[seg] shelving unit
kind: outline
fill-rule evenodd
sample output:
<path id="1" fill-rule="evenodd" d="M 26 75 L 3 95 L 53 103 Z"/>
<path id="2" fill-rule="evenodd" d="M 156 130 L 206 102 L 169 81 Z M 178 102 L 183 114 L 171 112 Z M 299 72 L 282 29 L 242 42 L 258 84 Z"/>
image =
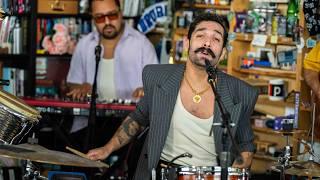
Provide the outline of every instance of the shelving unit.
<path id="1" fill-rule="evenodd" d="M 266 139 L 270 141 L 276 142 L 276 146 L 275 147 L 277 151 L 282 151 L 285 146 L 287 142 L 287 137 L 289 141 L 289 144 L 293 145 L 292 148 L 293 152 L 292 153 L 293 155 L 292 160 L 296 160 L 298 152 L 299 147 L 298 144 L 298 139 L 306 136 L 307 132 L 306 130 L 297 130 L 289 132 L 281 131 L 275 131 L 269 128 L 258 128 L 253 126 L 253 129 L 257 138 L 255 139 L 258 140 L 262 139 L 264 140 Z M 273 166 L 277 164 L 277 162 L 278 158 L 267 154 L 255 153 L 254 158 L 251 169 L 251 172 L 258 173 L 264 173 L 267 171 L 265 170 L 270 170 L 271 166 Z"/>
<path id="2" fill-rule="evenodd" d="M 294 91 L 300 93 L 300 103 L 298 115 L 299 115 L 298 128 L 305 130 L 309 128 L 309 121 L 305 119 L 310 119 L 310 107 L 303 107 L 301 101 L 310 101 L 309 89 L 307 88 L 302 76 L 302 62 L 306 52 L 306 48 L 303 48 L 301 52 L 298 51 L 296 65 L 294 70 L 286 70 L 282 69 L 257 67 L 253 68 L 241 68 L 241 59 L 249 50 L 253 50 L 254 48 L 251 44 L 255 37 L 253 33 L 233 33 L 234 38 L 231 41 L 232 51 L 228 53 L 228 61 L 227 66 L 222 66 L 218 68 L 225 70 L 230 74 L 246 81 L 253 86 L 263 86 L 267 87 L 269 80 L 282 78 L 286 83 L 287 93 Z M 194 4 L 184 3 L 180 5 L 174 16 L 174 27 L 172 37 L 172 51 L 173 63 L 184 63 L 186 62 L 175 58 L 177 49 L 176 44 L 182 37 L 187 35 L 188 31 L 187 27 L 178 27 L 178 17 L 182 14 L 179 10 L 191 10 L 191 11 L 208 9 L 223 10 L 230 10 L 234 12 L 240 12 L 247 11 L 251 0 L 233 0 L 230 5 L 224 6 L 204 4 Z M 295 109 L 294 97 L 287 101 L 270 101 L 268 95 L 260 95 L 255 106 L 255 111 L 273 116 L 283 116 L 289 110 Z M 269 128 L 258 128 L 254 127 L 253 129 L 257 138 L 275 142 L 278 148 L 285 147 L 286 141 L 282 134 Z M 269 34 L 266 41 L 266 47 L 276 52 L 278 47 L 288 46 L 288 47 L 296 48 L 296 43 L 292 41 L 292 38 L 281 36 L 274 37 Z M 276 162 L 277 158 L 261 154 L 256 154 L 254 157 L 254 162 L 252 166 L 253 172 L 264 173 L 270 166 L 270 162 Z M 273 1 L 278 4 L 278 9 L 281 13 L 285 13 L 287 9 L 287 0 L 283 1 Z M 298 148 L 298 142 L 294 141 L 290 141 L 290 143 L 293 147 L 293 151 L 296 155 Z M 298 131 L 296 130 L 294 135 L 290 138 L 305 135 L 306 131 Z M 301 14 L 299 20 L 300 26 L 304 27 L 303 15 Z M 232 26 L 229 31 L 233 31 Z M 301 8 L 299 12 L 303 12 Z M 306 37 L 305 33 L 302 37 Z M 232 25 L 233 21 L 229 23 Z"/>
<path id="3" fill-rule="evenodd" d="M 84 19 L 91 19 L 91 15 L 87 14 L 75 14 L 77 15 L 73 14 L 57 14 L 41 13 L 37 13 L 37 18 L 55 18 L 70 17 L 76 17 Z"/>
<path id="4" fill-rule="evenodd" d="M 295 46 L 295 44 L 296 43 L 292 42 L 292 38 L 287 37 L 283 37 L 279 36 L 278 35 L 277 42 L 272 42 L 271 37 L 273 36 L 268 36 L 267 41 L 266 43 L 269 44 L 282 45 Z M 235 40 L 237 41 L 252 42 L 254 34 L 253 36 L 253 34 L 243 33 L 236 33 L 236 37 Z"/>
<path id="5" fill-rule="evenodd" d="M 276 69 L 266 68 L 255 67 L 255 68 L 246 69 L 238 68 L 232 68 L 232 71 L 239 73 L 241 73 L 249 75 L 262 75 L 267 76 L 280 77 L 294 79 L 296 78 L 296 73 L 295 71 L 285 70 Z"/>
<path id="6" fill-rule="evenodd" d="M 229 54 L 228 59 L 228 73 L 234 76 L 239 77 L 253 84 L 255 82 L 263 81 L 267 82 L 273 79 L 283 79 L 286 83 L 287 90 L 285 91 L 288 93 L 292 91 L 300 93 L 300 103 L 298 114 L 298 128 L 303 130 L 295 130 L 296 133 L 290 136 L 290 144 L 293 148 L 293 155 L 298 154 L 298 142 L 293 139 L 306 134 L 306 129 L 308 129 L 308 119 L 310 119 L 310 108 L 303 108 L 301 101 L 304 100 L 306 101 L 310 98 L 306 95 L 309 93 L 302 76 L 303 60 L 306 50 L 304 47 L 300 53 L 298 50 L 295 70 L 285 70 L 281 69 L 257 67 L 253 68 L 241 68 L 241 58 L 249 51 L 255 50 L 255 47 L 251 43 L 255 36 L 251 33 L 234 33 L 234 37 L 231 42 L 232 50 Z M 275 116 L 283 116 L 290 109 L 295 109 L 295 104 L 294 99 L 288 102 L 282 101 L 270 101 L 267 95 L 259 95 L 254 111 L 264 114 Z M 278 131 L 275 131 L 269 128 L 259 128 L 253 127 L 256 138 L 275 142 L 278 149 L 283 148 L 286 144 L 283 134 Z M 263 173 L 270 168 L 270 162 L 278 159 L 267 155 L 255 154 L 252 166 L 252 171 L 254 172 Z M 276 38 L 267 35 L 266 47 L 276 51 L 277 46 L 287 46 L 296 47 L 296 44 L 291 38 L 279 36 Z M 240 1 L 235 0 L 231 7 L 234 10 L 239 12 L 245 10 L 236 6 Z M 303 14 L 301 13 L 300 18 L 300 26 L 304 27 Z M 286 3 L 281 4 L 282 11 L 285 9 Z M 245 5 L 249 0 L 245 2 L 242 1 Z M 301 8 L 300 12 L 303 12 Z"/>
<path id="7" fill-rule="evenodd" d="M 78 18 L 86 20 L 91 20 L 91 14 L 71 14 L 67 12 L 59 12 L 59 14 L 51 13 L 38 13 L 38 1 L 34 0 L 30 2 L 30 12 L 23 13 L 19 14 L 17 13 L 13 13 L 13 16 L 17 16 L 19 18 L 27 18 L 27 46 L 26 53 L 22 54 L 0 54 L 0 60 L 4 67 L 10 67 L 24 69 L 26 72 L 26 77 L 24 85 L 25 89 L 25 96 L 29 96 L 33 97 L 35 95 L 36 81 L 36 58 L 48 58 L 48 65 L 59 65 L 60 62 L 63 67 L 62 73 L 67 73 L 65 69 L 66 65 L 68 70 L 68 65 L 71 59 L 72 55 L 66 54 L 61 55 L 41 54 L 37 54 L 37 20 L 40 19 L 66 18 Z M 56 67 L 51 67 L 49 72 L 53 71 L 51 69 L 56 69 Z M 60 80 L 66 77 L 58 77 L 59 81 Z M 54 74 L 57 75 L 64 76 L 64 74 Z M 52 78 L 56 78 L 52 75 L 48 75 Z"/>
<path id="8" fill-rule="evenodd" d="M 26 36 L 28 37 L 24 37 L 26 41 L 26 47 L 22 49 L 24 50 L 23 54 L 0 54 L 0 61 L 2 62 L 2 66 L 4 67 L 17 68 L 25 70 L 25 74 L 26 78 L 23 87 L 24 85 L 24 92 L 26 96 L 30 96 L 34 95 L 34 81 L 35 83 L 34 76 L 35 67 L 34 58 L 35 60 L 33 43 L 35 38 L 34 34 L 35 18 L 36 6 L 36 2 L 34 1 L 30 1 L 30 12 L 18 13 L 15 12 L 11 14 L 19 19 L 23 18 L 27 20 L 26 27 Z"/>
<path id="9" fill-rule="evenodd" d="M 189 8 L 204 9 L 209 9 L 224 10 L 230 10 L 230 5 L 216 5 L 210 4 L 196 3 L 191 5 L 187 3 L 183 3 L 182 6 L 184 8 Z"/>

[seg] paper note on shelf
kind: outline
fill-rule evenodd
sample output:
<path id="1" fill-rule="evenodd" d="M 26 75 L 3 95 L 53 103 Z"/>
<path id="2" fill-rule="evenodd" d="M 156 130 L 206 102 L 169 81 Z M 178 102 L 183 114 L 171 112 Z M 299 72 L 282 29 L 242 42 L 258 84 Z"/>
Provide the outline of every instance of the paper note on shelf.
<path id="1" fill-rule="evenodd" d="M 255 34 L 254 33 L 253 39 L 251 43 L 251 44 L 255 46 L 259 46 L 264 47 L 266 44 L 267 39 L 267 35 Z"/>

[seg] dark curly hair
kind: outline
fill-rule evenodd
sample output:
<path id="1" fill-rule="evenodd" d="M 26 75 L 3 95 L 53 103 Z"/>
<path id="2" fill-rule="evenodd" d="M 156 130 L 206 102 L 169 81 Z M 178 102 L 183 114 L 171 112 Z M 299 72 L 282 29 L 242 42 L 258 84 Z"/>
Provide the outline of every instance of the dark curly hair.
<path id="1" fill-rule="evenodd" d="M 190 39 L 192 34 L 193 33 L 195 29 L 198 24 L 204 21 L 211 21 L 219 23 L 223 28 L 224 30 L 224 34 L 223 41 L 224 39 L 223 46 L 224 47 L 225 47 L 227 43 L 228 36 L 229 26 L 226 16 L 219 15 L 214 13 L 202 12 L 195 17 L 193 21 L 190 25 L 188 32 L 188 39 Z"/>

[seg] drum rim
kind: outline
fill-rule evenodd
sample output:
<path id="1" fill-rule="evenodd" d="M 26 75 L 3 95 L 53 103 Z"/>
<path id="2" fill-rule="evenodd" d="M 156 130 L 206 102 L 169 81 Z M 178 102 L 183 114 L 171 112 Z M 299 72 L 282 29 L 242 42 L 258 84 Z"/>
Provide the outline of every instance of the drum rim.
<path id="1" fill-rule="evenodd" d="M 201 167 L 199 168 L 206 169 L 210 169 L 210 168 L 215 171 L 221 171 L 222 167 L 220 166 L 180 166 L 176 167 L 178 171 L 182 169 L 183 168 L 189 168 L 191 170 L 196 170 L 194 169 Z M 240 170 L 244 170 L 248 171 L 250 169 L 246 168 L 242 168 L 228 167 L 228 171 L 233 172 L 238 172 Z"/>
<path id="2" fill-rule="evenodd" d="M 38 122 L 39 120 L 31 114 L 27 112 L 25 112 L 25 114 L 20 113 L 22 112 L 18 112 L 9 108 L 1 103 L 0 104 L 0 109 L 1 109 L 20 118 L 21 122 L 22 121 L 30 120 L 34 122 Z M 1 101 L 1 97 L 0 99 Z"/>
<path id="3" fill-rule="evenodd" d="M 12 95 L 1 90 L 0 91 L 0 104 L 2 104 L 1 108 L 10 112 L 20 117 L 21 118 L 30 120 L 35 121 L 39 121 L 38 118 L 40 118 L 40 112 L 24 103 L 22 100 Z"/>
<path id="4" fill-rule="evenodd" d="M 178 166 L 177 168 L 178 172 L 183 172 L 197 171 L 197 168 L 201 168 L 202 170 L 205 169 L 205 170 L 214 172 L 218 166 Z M 185 171 L 184 170 L 185 168 Z"/>

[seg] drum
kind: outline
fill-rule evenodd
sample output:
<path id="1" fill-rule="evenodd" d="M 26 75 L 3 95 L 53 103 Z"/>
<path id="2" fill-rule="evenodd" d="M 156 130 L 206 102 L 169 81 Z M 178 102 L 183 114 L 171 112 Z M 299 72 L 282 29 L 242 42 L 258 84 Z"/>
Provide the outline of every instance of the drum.
<path id="1" fill-rule="evenodd" d="M 217 167 L 199 166 L 193 166 L 191 167 L 181 167 L 177 168 L 177 174 L 178 180 L 220 180 L 221 178 L 221 167 L 215 166 Z M 228 169 L 228 180 L 248 180 L 249 174 L 247 169 L 231 168 L 230 166 Z"/>
<path id="2" fill-rule="evenodd" d="M 38 123 L 40 117 L 40 112 L 33 108 L 27 105 L 21 100 L 14 96 L 6 92 L 0 90 L 0 143 L 11 144 L 15 144 L 19 143 L 22 139 L 30 130 L 33 126 Z"/>

